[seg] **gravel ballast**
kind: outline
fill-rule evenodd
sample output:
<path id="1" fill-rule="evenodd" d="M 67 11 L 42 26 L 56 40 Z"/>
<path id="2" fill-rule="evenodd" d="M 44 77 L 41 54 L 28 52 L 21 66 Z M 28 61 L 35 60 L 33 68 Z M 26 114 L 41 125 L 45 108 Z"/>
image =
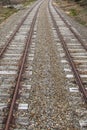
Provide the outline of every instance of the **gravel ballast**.
<path id="1" fill-rule="evenodd" d="M 55 41 L 52 28 L 52 24 L 50 20 L 48 8 L 48 1 L 44 1 L 39 10 L 39 13 L 37 19 L 37 29 L 35 32 L 35 39 L 36 37 L 35 44 L 35 51 L 33 64 L 33 68 L 32 75 L 29 81 L 31 85 L 31 87 L 29 91 L 29 97 L 27 103 L 29 107 L 27 112 L 28 114 L 29 119 L 28 130 L 80 130 L 79 121 L 77 118 L 75 111 L 75 107 L 72 108 L 73 104 L 74 103 L 70 104 L 70 100 L 71 96 L 69 90 L 68 91 L 69 84 L 66 83 L 69 82 L 65 77 L 65 75 L 59 52 L 57 50 Z M 0 27 L 0 37 L 1 35 L 0 42 L 0 47 L 5 44 L 5 42 L 9 36 L 20 22 L 20 21 L 24 16 L 27 13 L 28 9 L 25 9 L 13 15 L 3 23 Z M 86 34 L 86 31 L 83 33 Z"/>
<path id="2" fill-rule="evenodd" d="M 31 130 L 31 128 L 34 130 L 59 130 L 76 130 L 75 126 L 73 123 L 73 113 L 70 106 L 69 107 L 68 96 L 69 96 L 65 86 L 66 86 L 65 82 L 65 78 L 62 72 L 62 69 L 60 63 L 59 64 L 60 61 L 56 52 L 56 49 L 54 45 L 54 40 L 53 40 L 51 27 L 49 23 L 47 7 L 47 2 L 44 2 L 39 11 L 38 22 L 37 33 L 36 46 L 36 50 L 33 68 L 32 85 L 32 89 L 30 93 L 29 103 L 30 105 L 29 111 L 30 123 L 29 130 Z"/>

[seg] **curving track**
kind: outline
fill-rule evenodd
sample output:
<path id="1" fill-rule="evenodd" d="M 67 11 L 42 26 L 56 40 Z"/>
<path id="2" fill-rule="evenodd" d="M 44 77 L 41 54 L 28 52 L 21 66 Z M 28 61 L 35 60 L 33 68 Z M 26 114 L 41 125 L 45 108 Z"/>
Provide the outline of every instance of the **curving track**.
<path id="1" fill-rule="evenodd" d="M 2 93 L 0 95 L 0 111 L 0 129 L 11 130 L 9 129 L 14 129 L 15 120 L 13 112 L 16 111 L 16 108 L 25 107 L 26 110 L 27 104 L 26 106 L 26 101 L 23 103 L 18 105 L 16 101 L 19 94 L 20 87 L 20 83 L 25 73 L 25 76 L 28 71 L 27 77 L 29 75 L 30 77 L 31 73 L 31 69 L 29 72 L 28 70 L 24 69 L 25 65 L 25 62 L 28 60 L 32 62 L 32 57 L 34 54 L 34 48 L 35 44 L 34 43 L 33 44 L 35 35 L 36 21 L 37 17 L 39 8 L 42 2 L 43 1 L 39 2 L 38 2 L 32 7 L 24 18 L 18 26 L 15 31 L 9 39 L 5 45 L 2 49 L 0 53 L 0 58 L 1 56 L 0 63 L 0 75 L 1 83 L 0 89 Z M 23 117 L 23 121 L 25 122 L 25 117 Z M 30 48 L 32 42 L 32 46 L 30 50 Z M 27 60 L 27 56 L 29 57 Z M 25 83 L 25 81 L 22 82 Z M 25 96 L 26 98 L 26 93 Z M 31 53 L 30 51 L 31 49 Z"/>

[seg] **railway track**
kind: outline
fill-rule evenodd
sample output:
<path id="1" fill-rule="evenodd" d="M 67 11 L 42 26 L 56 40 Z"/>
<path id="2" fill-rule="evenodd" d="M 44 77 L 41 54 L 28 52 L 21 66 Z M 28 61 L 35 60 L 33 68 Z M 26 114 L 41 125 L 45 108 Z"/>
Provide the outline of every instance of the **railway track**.
<path id="1" fill-rule="evenodd" d="M 3 42 L 1 45 L 0 50 L 0 58 L 6 50 L 9 45 L 10 44 L 17 33 L 26 19 L 27 18 L 29 14 L 33 9 L 39 1 L 37 1 L 27 12 L 21 21 L 17 26 L 15 30 L 13 31 L 9 37 L 7 36 L 8 37 L 7 40 L 3 46 Z"/>
<path id="2" fill-rule="evenodd" d="M 78 123 L 79 121 L 79 125 L 81 129 L 82 130 L 84 129 L 85 130 L 87 129 L 87 105 L 86 107 L 87 99 L 87 63 L 87 51 L 86 40 L 81 38 L 79 33 L 77 32 L 75 28 L 73 28 L 70 24 L 63 16 L 60 10 L 52 4 L 52 1 L 49 1 L 49 5 L 48 5 L 50 17 L 49 19 L 50 19 L 52 26 L 52 28 L 55 40 L 55 45 L 58 51 L 59 54 L 60 52 L 61 62 L 65 72 L 66 78 L 68 79 L 67 83 L 69 87 L 68 88 L 69 92 L 70 90 L 70 96 L 72 97 L 68 97 L 70 101 L 69 101 L 72 108 L 75 112 L 76 113 L 75 120 L 76 118 Z"/>
<path id="3" fill-rule="evenodd" d="M 72 28 L 65 20 L 54 6 L 51 5 L 50 8 L 52 9 L 49 9 L 54 25 L 55 28 L 60 41 L 61 41 L 62 46 L 64 50 L 68 61 L 72 69 L 77 85 L 78 83 L 79 89 L 83 94 L 83 96 L 85 100 L 86 103 L 87 101 L 87 93 L 86 86 L 83 84 L 87 84 L 86 81 L 86 76 L 87 78 L 86 72 L 87 70 L 83 67 L 85 67 L 87 60 L 86 62 L 87 54 L 87 48 L 84 43 L 80 37 Z M 54 10 L 55 11 L 55 15 L 53 17 L 53 14 L 51 10 Z M 56 16 L 57 13 L 58 18 Z M 59 20 L 57 19 L 59 18 Z"/>
<path id="4" fill-rule="evenodd" d="M 35 42 L 37 27 L 37 23 L 38 11 L 40 6 L 42 2 L 39 1 L 31 8 L 18 26 L 14 32 L 8 40 L 5 45 L 1 47 L 0 54 L 0 130 L 25 130 L 29 129 L 29 130 L 33 129 L 34 122 L 29 120 L 29 105 L 28 100 L 31 87 L 32 72 L 32 68 L 34 56 L 35 46 Z M 86 82 L 87 74 L 86 76 L 87 68 L 87 54 L 86 45 L 80 37 L 78 33 L 76 31 L 61 15 L 60 11 L 49 2 L 49 10 L 53 26 L 53 31 L 57 47 L 61 57 L 61 61 L 64 66 L 64 70 L 66 74 L 66 76 L 69 80 L 71 83 L 75 84 L 75 87 L 70 87 L 70 91 L 73 92 L 78 92 L 78 85 L 80 90 L 81 91 L 85 101 L 87 104 L 87 91 L 86 93 L 87 85 L 87 80 Z M 87 128 L 87 122 L 86 117 L 79 121 L 79 122 L 81 126 Z M 83 114 L 87 114 L 86 110 L 82 108 L 84 112 L 83 113 Z M 78 100 L 76 97 L 76 102 L 78 105 Z M 82 105 L 84 104 L 80 104 L 80 106 Z"/>
<path id="5" fill-rule="evenodd" d="M 36 33 L 37 19 L 38 11 L 42 1 L 40 1 L 32 7 L 24 18 L 18 26 L 15 31 L 9 39 L 5 45 L 2 49 L 0 55 L 0 93 L 0 129 L 8 130 L 17 129 L 26 129 L 27 125 L 28 122 L 29 124 L 29 116 L 26 114 L 28 110 L 28 106 L 27 99 L 29 96 L 29 92 L 28 92 L 31 86 L 29 82 L 30 79 L 31 81 L 32 69 L 32 64 L 34 56 L 35 42 Z M 16 113 L 17 111 L 17 115 Z"/>

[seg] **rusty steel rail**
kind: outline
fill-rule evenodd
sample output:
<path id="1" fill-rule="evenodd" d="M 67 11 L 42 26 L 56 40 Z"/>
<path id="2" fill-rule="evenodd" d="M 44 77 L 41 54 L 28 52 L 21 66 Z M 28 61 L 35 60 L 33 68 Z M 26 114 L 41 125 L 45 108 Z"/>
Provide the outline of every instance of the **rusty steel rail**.
<path id="1" fill-rule="evenodd" d="M 32 35 L 33 33 L 36 20 L 39 8 L 41 4 L 40 4 L 38 8 L 32 21 L 32 23 L 29 31 L 28 34 L 26 41 L 25 46 L 24 52 L 21 60 L 21 64 L 19 68 L 19 71 L 16 84 L 15 87 L 14 93 L 13 96 L 11 103 L 10 108 L 7 119 L 5 125 L 5 129 L 3 130 L 9 130 L 10 124 L 12 119 L 13 113 L 14 108 L 17 97 L 19 91 L 21 78 L 24 70 L 24 67 L 27 55 L 29 47 L 31 43 L 32 39 Z"/>
<path id="2" fill-rule="evenodd" d="M 15 30 L 12 34 L 8 39 L 5 44 L 5 46 L 1 49 L 0 54 L 0 59 L 2 57 L 3 53 L 4 53 L 11 42 L 16 34 L 20 28 L 21 26 L 24 22 L 28 16 L 29 14 L 38 3 L 38 1 L 29 11 L 26 15 L 25 17 L 24 15 L 24 17 L 20 23 L 18 25 Z"/>
<path id="3" fill-rule="evenodd" d="M 83 82 L 77 69 L 75 65 L 74 61 L 73 61 L 67 46 L 65 41 L 63 37 L 57 24 L 51 11 L 49 6 L 51 5 L 48 5 L 49 10 L 53 23 L 56 30 L 58 36 L 60 40 L 66 55 L 67 56 L 67 60 L 68 60 L 74 74 L 77 85 L 78 83 L 79 89 L 82 93 L 85 101 L 87 104 L 87 92 L 85 88 L 84 87 Z"/>
<path id="4" fill-rule="evenodd" d="M 87 51 L 87 46 L 84 42 L 79 35 L 79 34 L 76 33 L 72 27 L 65 19 L 58 10 L 56 6 L 52 3 L 52 5 L 54 8 L 56 12 L 67 26 L 74 35 L 76 38 L 86 51 Z"/>

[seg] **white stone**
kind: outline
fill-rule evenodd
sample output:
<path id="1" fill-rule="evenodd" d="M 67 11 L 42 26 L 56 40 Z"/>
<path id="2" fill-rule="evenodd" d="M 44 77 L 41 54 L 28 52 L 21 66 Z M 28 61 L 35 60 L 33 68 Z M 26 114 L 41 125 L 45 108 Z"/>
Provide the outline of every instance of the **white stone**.
<path id="1" fill-rule="evenodd" d="M 66 77 L 68 78 L 72 78 L 75 77 L 71 74 L 67 74 Z"/>
<path id="2" fill-rule="evenodd" d="M 18 107 L 18 109 L 20 109 L 27 110 L 28 108 L 28 104 L 22 104 L 20 103 Z"/>
<path id="3" fill-rule="evenodd" d="M 71 71 L 69 68 L 64 68 L 64 71 L 72 72 Z"/>
<path id="4" fill-rule="evenodd" d="M 79 122 L 81 127 L 86 127 L 87 125 L 87 120 L 80 120 Z"/>
<path id="5" fill-rule="evenodd" d="M 74 88 L 69 88 L 70 92 L 79 92 L 78 88 L 72 87 Z"/>
<path id="6" fill-rule="evenodd" d="M 67 63 L 67 61 L 65 60 L 61 60 L 62 63 Z"/>

